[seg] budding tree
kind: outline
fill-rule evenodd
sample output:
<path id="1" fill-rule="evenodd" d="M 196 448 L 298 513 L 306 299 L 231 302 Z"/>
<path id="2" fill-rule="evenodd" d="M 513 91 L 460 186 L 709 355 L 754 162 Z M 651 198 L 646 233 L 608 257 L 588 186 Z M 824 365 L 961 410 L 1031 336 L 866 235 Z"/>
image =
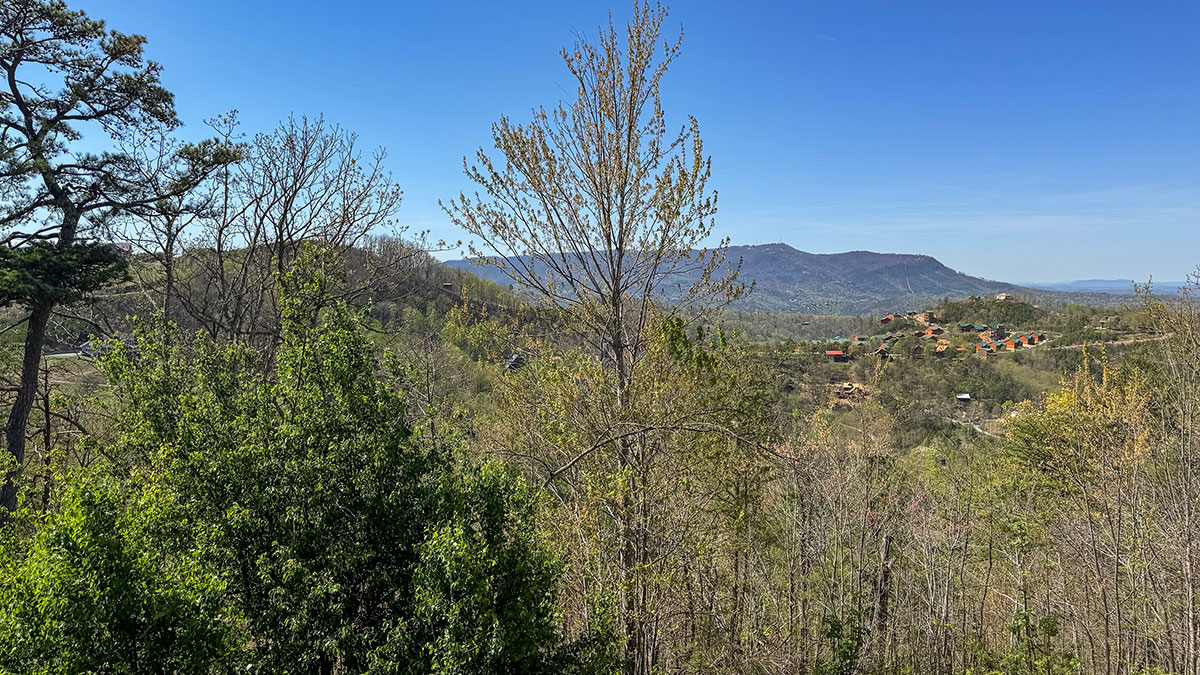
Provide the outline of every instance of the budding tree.
<path id="1" fill-rule="evenodd" d="M 576 98 L 549 111 L 540 107 L 523 126 L 503 117 L 492 128 L 494 144 L 501 156 L 495 160 L 481 147 L 473 165 L 464 160 L 465 173 L 482 188 L 482 194 L 462 195 L 444 206 L 454 222 L 479 240 L 469 251 L 478 261 L 496 267 L 541 300 L 565 312 L 617 375 L 617 387 L 627 386 L 633 366 L 645 350 L 645 327 L 655 312 L 670 314 L 719 306 L 739 297 L 745 289 L 737 283 L 737 268 L 725 265 L 726 239 L 712 249 L 697 249 L 711 236 L 718 197 L 706 188 L 711 168 L 695 119 L 671 132 L 660 101 L 660 82 L 680 50 L 681 38 L 672 43 L 659 43 L 665 8 L 640 5 L 622 40 L 611 22 L 595 44 L 581 41 L 560 53 L 576 83 Z"/>
<path id="2" fill-rule="evenodd" d="M 599 508 L 612 516 L 611 550 L 604 553 L 621 575 L 617 610 L 624 635 L 624 669 L 629 675 L 651 673 L 660 654 L 657 583 L 651 572 L 664 547 L 658 537 L 666 517 L 656 485 L 673 454 L 661 435 L 676 424 L 653 397 L 654 387 L 638 387 L 636 380 L 649 359 L 655 336 L 650 324 L 661 319 L 694 318 L 740 297 L 745 289 L 737 280 L 740 265 L 726 265 L 727 239 L 710 250 L 701 248 L 713 232 L 717 195 L 707 187 L 711 169 L 694 117 L 674 131 L 667 123 L 660 96 L 661 81 L 679 53 L 681 41 L 659 42 L 666 9 L 643 3 L 622 35 L 611 23 L 595 43 L 580 41 L 561 53 L 576 87 L 575 98 L 550 110 L 539 108 L 525 125 L 503 117 L 492 128 L 497 158 L 480 148 L 473 163 L 464 160 L 464 171 L 481 189 L 472 195 L 461 194 L 444 207 L 454 222 L 478 240 L 469 251 L 480 262 L 495 266 L 544 305 L 562 313 L 566 324 L 603 366 L 606 396 L 580 398 L 571 404 L 593 406 L 578 418 L 603 420 L 595 429 L 580 429 L 590 438 L 538 454 L 555 460 L 530 463 L 530 469 L 548 484 L 565 480 L 595 457 L 622 487 Z M 580 481 L 561 490 L 583 500 L 595 498 Z M 533 410 L 540 396 L 535 387 L 529 394 Z"/>

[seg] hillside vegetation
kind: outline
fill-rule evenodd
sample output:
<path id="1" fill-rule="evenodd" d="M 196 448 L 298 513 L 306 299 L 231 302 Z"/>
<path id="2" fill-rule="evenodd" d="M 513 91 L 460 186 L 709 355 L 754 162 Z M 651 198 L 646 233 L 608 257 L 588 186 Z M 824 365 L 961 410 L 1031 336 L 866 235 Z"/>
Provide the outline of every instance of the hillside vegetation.
<path id="1" fill-rule="evenodd" d="M 0 396 L 7 412 L 0 511 L 0 673 L 78 674 L 535 675 L 785 674 L 824 675 L 1195 675 L 1200 672 L 1200 285 L 1113 309 L 1037 296 L 951 271 L 932 258 L 861 252 L 815 257 L 784 246 L 699 248 L 721 234 L 699 122 L 668 123 L 660 90 L 680 48 L 661 5 L 637 4 L 628 26 L 611 24 L 562 52 L 571 89 L 554 109 L 493 125 L 491 141 L 463 166 L 475 188 L 444 200 L 447 218 L 473 238 L 472 260 L 512 251 L 524 254 L 485 279 L 433 261 L 434 246 L 397 226 L 402 195 L 379 153 L 361 152 L 354 134 L 320 118 L 294 118 L 251 136 L 230 116 L 211 121 L 211 140 L 177 143 L 174 102 L 139 36 L 123 35 L 55 1 L 13 0 L 0 4 L 1 89 Z"/>

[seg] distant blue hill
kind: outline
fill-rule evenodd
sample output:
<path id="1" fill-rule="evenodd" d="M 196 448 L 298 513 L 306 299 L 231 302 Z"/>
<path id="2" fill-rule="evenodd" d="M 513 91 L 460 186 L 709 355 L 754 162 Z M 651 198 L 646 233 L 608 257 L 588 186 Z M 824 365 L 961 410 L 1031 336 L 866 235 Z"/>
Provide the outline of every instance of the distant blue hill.
<path id="1" fill-rule="evenodd" d="M 1134 281 L 1125 279 L 1091 279 L 1065 282 L 1029 282 L 1022 285 L 1034 288 L 1067 292 L 1130 294 L 1134 289 Z M 1186 283 L 1179 281 L 1154 281 L 1153 286 L 1154 292 L 1170 294 L 1177 292 Z M 1144 281 L 1138 283 L 1144 285 Z"/>

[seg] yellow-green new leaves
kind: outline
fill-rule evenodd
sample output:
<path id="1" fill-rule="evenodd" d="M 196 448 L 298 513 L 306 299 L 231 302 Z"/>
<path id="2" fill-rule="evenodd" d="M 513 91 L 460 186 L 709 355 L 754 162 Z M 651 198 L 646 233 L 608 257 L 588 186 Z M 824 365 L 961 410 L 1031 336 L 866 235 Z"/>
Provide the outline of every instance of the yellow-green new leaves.
<path id="1" fill-rule="evenodd" d="M 205 673 L 229 665 L 233 631 L 223 612 L 224 583 L 187 542 L 194 540 L 191 528 L 173 494 L 155 484 L 151 475 L 134 496 L 115 478 L 81 470 L 58 476 L 65 488 L 60 511 L 35 518 L 33 536 L 27 540 L 10 527 L 0 547 L 0 672 L 55 674 L 117 672 L 133 675 L 172 672 Z"/>
<path id="2" fill-rule="evenodd" d="M 1098 481 L 1131 479 L 1147 455 L 1153 425 L 1155 392 L 1142 374 L 1132 370 L 1120 370 L 1101 360 L 1099 378 L 1090 371 L 1091 362 L 1087 360 L 1067 383 L 1067 388 L 1049 396 L 1043 405 L 1037 406 L 1027 402 L 1016 411 L 1008 432 L 1008 447 L 1029 469 L 1033 469 L 1071 489 L 1081 489 Z"/>

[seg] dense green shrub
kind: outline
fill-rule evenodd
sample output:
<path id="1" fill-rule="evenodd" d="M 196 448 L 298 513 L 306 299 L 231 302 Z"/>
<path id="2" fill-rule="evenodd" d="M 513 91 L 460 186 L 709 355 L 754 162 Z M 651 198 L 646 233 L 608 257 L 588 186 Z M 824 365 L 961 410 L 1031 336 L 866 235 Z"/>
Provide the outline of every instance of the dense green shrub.
<path id="1" fill-rule="evenodd" d="M 114 350 L 104 363 L 119 398 L 121 437 L 109 454 L 117 461 L 90 481 L 72 481 L 61 512 L 34 522 L 34 537 L 5 545 L 0 587 L 0 654 L 8 672 L 215 672 L 230 666 L 239 672 L 370 673 L 521 673 L 600 672 L 613 662 L 602 634 L 565 647 L 557 629 L 556 585 L 560 566 L 541 544 L 530 524 L 530 496 L 519 480 L 495 466 L 466 465 L 452 430 L 413 429 L 398 379 L 413 370 L 399 364 L 382 365 L 357 327 L 358 317 L 343 306 L 315 317 L 310 295 L 324 292 L 322 280 L 293 280 L 279 349 L 267 362 L 246 347 L 185 338 L 159 322 L 142 331 L 138 350 Z"/>

